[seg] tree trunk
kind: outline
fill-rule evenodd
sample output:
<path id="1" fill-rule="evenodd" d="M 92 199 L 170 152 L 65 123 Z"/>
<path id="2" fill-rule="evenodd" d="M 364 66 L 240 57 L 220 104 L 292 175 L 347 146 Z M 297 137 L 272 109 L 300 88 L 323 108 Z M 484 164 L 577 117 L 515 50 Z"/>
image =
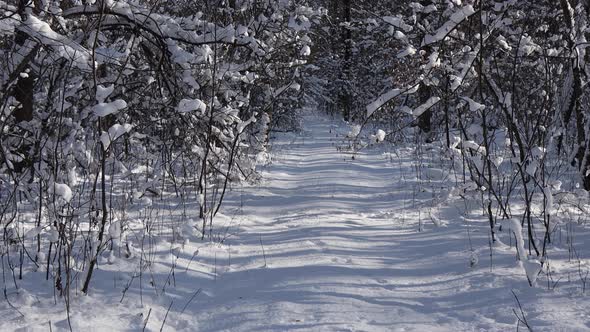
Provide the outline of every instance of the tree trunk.
<path id="1" fill-rule="evenodd" d="M 351 0 L 332 0 L 332 8 L 336 17 L 337 30 L 340 38 L 334 48 L 337 53 L 343 52 L 340 67 L 341 67 L 338 80 L 340 83 L 338 89 L 338 105 L 346 121 L 351 121 L 352 102 L 352 98 L 348 83 L 350 79 L 351 73 L 352 47 L 352 33 L 350 29 L 342 24 L 351 22 L 352 15 L 351 12 Z"/>
<path id="2" fill-rule="evenodd" d="M 429 109 L 423 113 L 419 117 L 418 115 L 417 124 L 420 129 L 422 133 L 427 134 L 431 132 L 432 126 L 431 122 L 432 116 L 432 111 L 433 110 Z M 427 102 L 431 96 L 429 87 L 421 83 L 419 87 L 418 93 L 419 99 L 419 104 L 423 104 Z"/>

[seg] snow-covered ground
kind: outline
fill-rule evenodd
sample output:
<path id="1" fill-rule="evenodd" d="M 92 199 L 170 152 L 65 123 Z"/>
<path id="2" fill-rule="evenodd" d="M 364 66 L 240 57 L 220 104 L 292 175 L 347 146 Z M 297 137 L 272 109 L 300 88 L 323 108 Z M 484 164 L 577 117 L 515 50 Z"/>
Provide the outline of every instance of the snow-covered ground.
<path id="1" fill-rule="evenodd" d="M 194 234 L 184 246 L 159 238 L 144 241 L 151 263 L 147 266 L 139 254 L 126 259 L 115 253 L 103 259 L 93 280 L 89 297 L 72 290 L 70 323 L 74 331 L 141 330 L 147 320 L 147 330 L 232 331 L 514 331 L 522 313 L 512 292 L 518 297 L 527 322 L 536 331 L 590 331 L 590 299 L 583 293 L 580 272 L 589 267 L 569 261 L 565 235 L 556 237 L 550 252 L 553 282 L 548 283 L 545 272 L 541 273 L 535 287 L 530 287 L 523 269 L 516 260 L 516 249 L 507 232 L 500 232 L 499 237 L 505 244 L 494 245 L 491 260 L 487 224 L 476 204 L 467 204 L 449 189 L 455 183 L 439 170 L 447 166 L 434 158 L 424 162 L 431 165 L 417 176 L 416 155 L 410 147 L 384 145 L 363 150 L 354 157 L 342 149 L 349 128 L 341 121 L 321 115 L 307 114 L 302 133 L 280 135 L 274 139 L 271 154 L 273 161 L 262 169 L 263 177 L 259 185 L 234 188 L 225 206 L 224 215 L 214 221 L 215 242 L 202 241 Z M 25 271 L 26 276 L 17 289 L 9 289 L 8 300 L 0 303 L 0 330 L 40 331 L 68 330 L 68 322 L 62 298 L 55 297 L 43 271 Z M 162 208 L 153 218 L 156 224 L 183 223 L 179 206 L 155 202 L 154 206 Z M 589 258 L 588 233 L 585 226 L 574 224 L 576 237 L 573 244 L 582 258 Z M 145 266 L 140 277 L 139 264 Z"/>

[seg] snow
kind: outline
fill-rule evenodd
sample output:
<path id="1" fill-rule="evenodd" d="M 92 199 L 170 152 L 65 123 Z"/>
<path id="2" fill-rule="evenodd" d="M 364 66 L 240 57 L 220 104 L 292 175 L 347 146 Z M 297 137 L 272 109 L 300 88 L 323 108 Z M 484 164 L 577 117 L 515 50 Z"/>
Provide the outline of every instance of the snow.
<path id="1" fill-rule="evenodd" d="M 75 42 L 51 29 L 50 25 L 33 15 L 28 14 L 21 28 L 34 38 L 38 38 L 45 46 L 53 48 L 59 56 L 72 61 L 73 66 L 77 67 L 83 70 L 87 70 L 90 68 L 91 58 L 91 52 Z M 0 28 L 7 28 L 4 23 Z"/>
<path id="2" fill-rule="evenodd" d="M 121 224 L 118 220 L 114 220 L 110 225 L 108 229 L 108 233 L 111 238 L 115 240 L 119 239 L 121 236 Z"/>
<path id="3" fill-rule="evenodd" d="M 352 126 L 351 126 L 350 130 L 346 136 L 349 138 L 356 138 L 360 134 L 362 127 L 359 125 L 354 125 Z"/>
<path id="4" fill-rule="evenodd" d="M 445 38 L 454 30 L 455 30 L 458 25 L 471 16 L 476 12 L 472 5 L 466 5 L 452 14 L 448 21 L 441 26 L 433 35 L 426 35 L 423 41 L 422 46 L 428 45 L 442 41 Z"/>
<path id="5" fill-rule="evenodd" d="M 438 103 L 441 99 L 440 97 L 434 96 L 436 97 L 431 97 L 423 104 L 419 106 L 413 110 L 413 116 L 418 117 L 431 108 Z"/>
<path id="6" fill-rule="evenodd" d="M 54 194 L 62 198 L 65 202 L 69 202 L 72 199 L 73 195 L 71 188 L 68 185 L 60 183 L 54 183 Z"/>
<path id="7" fill-rule="evenodd" d="M 276 98 L 283 94 L 284 93 L 289 89 L 296 90 L 294 91 L 299 91 L 301 87 L 302 86 L 298 83 L 294 81 L 289 82 L 289 83 L 278 88 L 273 92 L 273 96 Z"/>
<path id="8" fill-rule="evenodd" d="M 367 111 L 367 117 L 370 117 L 376 110 L 380 108 L 384 105 L 389 101 L 395 98 L 403 93 L 403 90 L 399 89 L 393 89 L 388 92 L 382 95 L 366 107 Z"/>
<path id="9" fill-rule="evenodd" d="M 452 140 L 451 145 L 450 147 L 452 148 L 456 148 L 461 142 L 461 137 L 457 136 L 454 136 L 450 139 Z"/>
<path id="10" fill-rule="evenodd" d="M 470 71 L 473 66 L 474 62 L 476 59 L 479 52 L 479 46 L 477 46 L 475 50 L 468 52 L 466 56 L 466 59 L 462 62 L 458 66 L 461 70 L 458 76 L 456 75 L 450 75 L 451 79 L 452 79 L 451 84 L 451 91 L 456 91 L 463 83 Z"/>
<path id="11" fill-rule="evenodd" d="M 427 71 L 433 69 L 431 68 L 436 68 L 440 67 L 441 63 L 441 60 L 438 52 L 432 52 L 428 58 L 428 62 L 424 67 Z"/>
<path id="12" fill-rule="evenodd" d="M 485 105 L 479 103 L 468 97 L 462 97 L 463 100 L 467 101 L 469 106 L 469 110 L 472 112 L 477 112 L 485 109 Z"/>
<path id="13" fill-rule="evenodd" d="M 12 19 L 8 19 L 4 17 L 0 17 L 0 36 L 8 35 L 12 35 L 15 31 L 15 27 L 19 25 L 19 21 Z"/>
<path id="14" fill-rule="evenodd" d="M 114 90 L 114 84 L 111 85 L 105 88 L 103 85 L 98 85 L 97 88 L 96 95 L 96 99 L 98 103 L 104 103 L 104 102 L 108 96 L 110 96 Z"/>
<path id="15" fill-rule="evenodd" d="M 127 107 L 127 103 L 122 99 L 118 99 L 111 102 L 106 103 L 104 102 L 100 102 L 96 105 L 94 107 L 94 114 L 99 117 L 104 117 L 117 112 Z M 99 96 L 97 91 L 97 100 Z"/>
<path id="16" fill-rule="evenodd" d="M 430 167 L 423 170 L 423 173 L 426 177 L 427 178 L 431 180 L 440 180 L 444 178 L 445 174 L 442 169 L 434 168 L 430 168 Z"/>
<path id="17" fill-rule="evenodd" d="M 523 269 L 525 270 L 526 276 L 530 284 L 534 285 L 537 279 L 538 275 L 541 270 L 541 264 L 537 259 L 529 258 L 526 253 L 525 246 L 525 242 L 524 238 L 522 234 L 523 231 L 519 220 L 513 219 L 508 219 L 504 221 L 504 227 L 508 228 L 515 235 L 516 241 L 517 256 L 522 265 Z"/>
<path id="18" fill-rule="evenodd" d="M 401 16 L 386 16 L 382 18 L 384 22 L 402 30 L 406 32 L 408 32 L 412 30 L 414 28 L 410 25 L 406 24 Z"/>
<path id="19" fill-rule="evenodd" d="M 56 243 L 55 242 L 59 241 L 59 233 L 55 227 L 51 227 L 49 231 L 49 238 L 50 242 Z"/>
<path id="20" fill-rule="evenodd" d="M 503 157 L 499 156 L 498 156 L 492 159 L 493 164 L 497 167 L 495 168 L 499 168 L 502 163 L 503 163 L 504 159 Z"/>
<path id="21" fill-rule="evenodd" d="M 505 50 L 507 51 L 511 51 L 512 49 L 512 48 L 508 43 L 504 36 L 498 36 L 496 40 L 501 47 Z"/>
<path id="22" fill-rule="evenodd" d="M 241 25 L 239 25 L 236 30 L 236 35 L 242 37 L 247 37 L 249 35 L 248 31 L 248 27 Z"/>
<path id="23" fill-rule="evenodd" d="M 551 187 L 550 186 L 546 186 L 543 193 L 545 197 L 546 201 L 546 205 L 545 209 L 546 209 L 548 215 L 550 215 L 554 213 L 553 209 L 554 207 L 554 199 Z"/>
<path id="24" fill-rule="evenodd" d="M 425 6 L 419 3 L 415 2 L 411 2 L 409 5 L 409 7 L 413 9 L 413 11 L 417 12 L 426 13 L 426 14 L 436 11 L 437 7 L 433 4 L 431 4 L 427 6 Z"/>
<path id="25" fill-rule="evenodd" d="M 24 239 L 32 239 L 39 235 L 41 232 L 43 228 L 41 227 L 34 227 L 26 232 L 24 237 L 26 238 Z"/>
<path id="26" fill-rule="evenodd" d="M 559 180 L 555 180 L 550 183 L 552 189 L 556 191 L 562 190 L 561 189 L 562 183 L 563 182 Z"/>
<path id="27" fill-rule="evenodd" d="M 372 139 L 374 143 L 377 143 L 382 142 L 385 140 L 386 134 L 384 130 L 380 129 L 378 129 L 376 133 L 373 136 L 372 134 Z"/>
<path id="28" fill-rule="evenodd" d="M 67 174 L 68 180 L 68 185 L 74 187 L 78 184 L 79 180 L 76 171 L 76 166 L 73 166 L 68 169 L 68 176 Z"/>
<path id="29" fill-rule="evenodd" d="M 237 133 L 241 134 L 244 130 L 247 127 L 251 124 L 256 122 L 258 122 L 254 114 L 251 118 L 245 121 L 240 122 L 237 126 Z"/>
<path id="30" fill-rule="evenodd" d="M 179 104 L 176 110 L 180 113 L 185 113 L 199 110 L 203 114 L 206 110 L 206 104 L 202 101 L 198 99 L 182 99 Z"/>
<path id="31" fill-rule="evenodd" d="M 310 29 L 311 27 L 311 23 L 305 16 L 301 16 L 297 15 L 298 16 L 292 16 L 289 20 L 288 26 L 289 28 L 299 32 L 300 31 L 305 31 Z"/>
<path id="32" fill-rule="evenodd" d="M 219 26 L 210 23 L 207 30 L 210 32 L 200 34 L 195 31 L 190 30 L 191 24 L 193 29 L 196 24 L 205 24 L 198 19 L 199 15 L 194 20 L 188 18 L 182 22 L 189 30 L 182 29 L 178 21 L 171 19 L 164 15 L 155 14 L 148 9 L 142 7 L 125 1 L 110 1 L 112 5 L 109 10 L 114 14 L 126 18 L 129 22 L 119 21 L 117 23 L 127 24 L 132 27 L 138 22 L 142 27 L 155 35 L 162 36 L 164 40 L 178 40 L 192 44 L 209 44 L 213 42 L 221 42 L 232 43 L 236 41 L 236 33 L 240 37 L 240 41 L 243 42 L 255 52 L 258 53 L 261 51 L 254 39 L 248 36 L 243 35 L 243 29 L 239 27 L 237 29 L 231 24 L 225 27 Z M 100 7 L 95 4 L 73 6 L 63 11 L 62 15 L 66 17 L 78 15 L 83 13 L 89 15 L 100 13 Z M 298 31 L 307 30 L 312 24 L 303 16 L 300 25 L 293 16 L 289 22 L 289 26 Z M 173 59 L 178 60 L 187 55 L 180 50 L 174 42 L 166 45 L 172 47 L 168 50 L 171 54 Z M 207 45 L 203 45 L 203 49 L 211 48 Z M 145 20 L 146 15 L 150 17 L 150 20 Z M 209 60 L 209 58 L 205 57 L 200 60 Z"/>
<path id="33" fill-rule="evenodd" d="M 407 39 L 406 35 L 402 32 L 398 30 L 394 32 L 394 38 L 400 40 L 405 40 Z"/>
<path id="34" fill-rule="evenodd" d="M 485 152 L 486 150 L 484 146 L 480 145 L 474 141 L 470 140 L 466 141 L 463 141 L 462 144 L 463 148 L 473 150 L 474 152 L 478 152 L 485 155 Z"/>
<path id="35" fill-rule="evenodd" d="M 403 58 L 407 56 L 416 54 L 416 48 L 411 45 L 408 45 L 404 50 L 398 53 L 396 57 L 399 59 Z"/>
<path id="36" fill-rule="evenodd" d="M 311 50 L 309 46 L 308 45 L 304 45 L 301 49 L 300 51 L 300 55 L 304 57 L 307 57 L 311 55 Z"/>
<path id="37" fill-rule="evenodd" d="M 534 52 L 541 49 L 541 47 L 533 42 L 531 37 L 529 36 L 523 36 L 520 41 L 519 46 L 518 55 L 521 56 L 529 56 Z"/>
<path id="38" fill-rule="evenodd" d="M 129 229 L 130 247 L 109 246 L 99 262 L 89 295 L 80 294 L 77 283 L 72 284 L 70 319 L 73 330 L 142 331 L 144 325 L 152 331 L 200 331 L 516 331 L 517 322 L 512 309 L 519 311 L 511 292 L 517 294 L 529 322 L 535 331 L 584 331 L 590 328 L 590 302 L 580 290 L 579 281 L 567 282 L 568 272 L 575 280 L 576 270 L 567 270 L 568 249 L 553 249 L 552 262 L 560 286 L 552 290 L 543 285 L 547 279 L 538 260 L 527 255 L 525 234 L 517 218 L 502 222 L 503 230 L 496 232 L 500 240 L 490 249 L 488 220 L 481 216 L 481 201 L 479 197 L 470 198 L 445 169 L 453 167 L 439 158 L 441 150 L 434 148 L 424 167 L 417 167 L 416 151 L 412 145 L 379 144 L 356 153 L 354 158 L 342 148 L 351 126 L 342 120 L 306 112 L 301 132 L 276 134 L 272 141 L 272 163 L 260 167 L 262 179 L 259 183 L 235 187 L 228 195 L 224 213 L 213 221 L 222 240 L 202 241 L 194 226 L 200 227 L 196 203 L 184 210 L 176 197 L 152 199 L 136 196 L 143 201 L 130 207 L 123 226 L 123 219 L 109 219 L 107 231 L 109 238 L 124 238 Z M 8 282 L 7 300 L 22 313 L 24 318 L 5 301 L 0 303 L 1 331 L 58 331 L 69 330 L 67 311 L 62 298 L 53 296 L 53 282 L 45 280 L 45 271 L 43 265 L 37 270 L 25 269 L 18 291 Z M 33 241 L 36 234 L 47 236 L 57 248 L 61 239 L 56 228 L 43 230 L 29 227 L 25 237 Z M 572 239 L 574 246 L 582 246 L 588 235 L 579 224 L 570 226 L 578 227 L 580 238 Z M 66 197 L 69 186 L 55 183 L 56 195 Z M 154 214 L 149 233 L 141 230 L 149 212 Z M 175 229 L 183 238 L 179 243 L 165 229 Z M 516 237 L 516 249 L 508 246 L 510 233 Z M 417 169 L 424 169 L 425 181 L 417 173 Z M 489 260 L 489 249 L 493 254 L 492 266 Z"/>
<path id="39" fill-rule="evenodd" d="M 534 160 L 532 160 L 527 164 L 525 169 L 526 173 L 532 177 L 535 177 L 535 175 L 539 166 L 539 165 L 538 161 Z"/>
<path id="40" fill-rule="evenodd" d="M 106 149 L 110 146 L 112 142 L 116 140 L 123 135 L 127 133 L 132 129 L 132 125 L 128 124 L 115 124 L 109 128 L 108 132 L 103 132 L 100 138 L 100 139 L 105 149 Z"/>
<path id="41" fill-rule="evenodd" d="M 531 154 L 533 158 L 538 159 L 543 159 L 546 153 L 546 149 L 545 148 L 536 146 L 531 149 Z"/>

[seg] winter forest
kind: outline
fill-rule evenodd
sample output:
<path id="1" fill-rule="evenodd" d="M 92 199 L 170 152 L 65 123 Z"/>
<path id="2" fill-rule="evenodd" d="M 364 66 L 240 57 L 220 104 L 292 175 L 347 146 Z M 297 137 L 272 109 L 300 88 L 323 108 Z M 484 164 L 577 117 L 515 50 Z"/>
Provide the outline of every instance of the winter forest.
<path id="1" fill-rule="evenodd" d="M 590 0 L 0 0 L 0 331 L 590 331 Z"/>

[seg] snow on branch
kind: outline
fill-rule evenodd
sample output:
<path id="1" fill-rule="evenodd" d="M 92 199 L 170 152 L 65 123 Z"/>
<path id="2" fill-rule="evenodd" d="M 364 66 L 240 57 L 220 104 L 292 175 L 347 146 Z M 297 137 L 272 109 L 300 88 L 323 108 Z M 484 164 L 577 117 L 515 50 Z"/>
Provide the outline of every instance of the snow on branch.
<path id="1" fill-rule="evenodd" d="M 471 5 L 467 5 L 451 15 L 450 19 L 439 28 L 434 35 L 426 35 L 421 45 L 424 46 L 439 42 L 448 36 L 456 27 L 477 12 L 474 9 Z"/>
<path id="2" fill-rule="evenodd" d="M 367 111 L 367 117 L 369 117 L 378 109 L 391 100 L 397 97 L 403 93 L 403 89 L 394 89 L 380 96 L 366 107 Z"/>
<path id="3" fill-rule="evenodd" d="M 407 95 L 412 94 L 418 91 L 419 84 L 423 81 L 421 79 L 420 81 L 412 85 L 402 89 L 393 89 L 385 93 L 380 96 L 366 107 L 367 113 L 367 118 L 371 117 L 375 111 L 376 111 L 392 100 L 402 95 Z M 428 106 L 424 111 L 428 109 L 438 102 L 440 100 L 436 100 L 432 105 Z M 411 113 L 415 114 L 416 109 Z M 420 110 L 417 111 L 420 112 Z"/>
<path id="4" fill-rule="evenodd" d="M 16 27 L 19 23 L 16 13 L 16 8 L 6 5 L 4 2 L 0 1 L 0 6 L 5 12 L 0 14 L 0 36 L 13 34 Z"/>
<path id="5" fill-rule="evenodd" d="M 473 112 L 477 112 L 485 109 L 485 105 L 479 103 L 468 97 L 464 96 L 465 97 L 460 97 L 468 103 L 470 111 Z"/>
<path id="6" fill-rule="evenodd" d="M 51 29 L 49 24 L 32 15 L 28 15 L 27 19 L 23 21 L 19 29 L 42 44 L 52 49 L 61 57 L 73 60 L 74 65 L 80 69 L 84 70 L 88 70 L 91 68 L 90 64 L 91 60 L 90 51 L 67 37 L 60 34 Z"/>
<path id="7" fill-rule="evenodd" d="M 185 113 L 193 111 L 197 111 L 197 110 L 202 113 L 205 113 L 206 109 L 206 104 L 202 101 L 198 99 L 190 99 L 186 98 L 188 99 L 182 99 L 179 104 L 176 110 L 180 113 Z"/>
<path id="8" fill-rule="evenodd" d="M 145 31 L 161 39 L 170 39 L 179 42 L 196 46 L 211 44 L 234 44 L 238 46 L 250 46 L 255 51 L 259 51 L 257 42 L 251 37 L 239 32 L 231 25 L 225 27 L 221 27 L 211 23 L 203 22 L 197 19 L 193 22 L 186 19 L 178 21 L 169 19 L 170 17 L 154 14 L 143 8 L 132 6 L 126 3 L 115 3 L 112 7 L 103 9 L 105 14 L 117 17 L 125 21 L 118 20 L 117 24 L 127 24 Z M 97 6 L 77 6 L 64 11 L 63 16 L 67 18 L 86 15 L 97 15 L 101 13 L 101 9 Z M 209 32 L 201 34 L 196 31 L 197 28 L 201 28 Z"/>
<path id="9" fill-rule="evenodd" d="M 426 101 L 426 102 L 414 109 L 412 113 L 416 117 L 418 117 L 431 108 L 437 104 L 441 99 L 440 97 L 435 96 L 430 98 Z"/>
<path id="10" fill-rule="evenodd" d="M 463 83 L 465 79 L 469 73 L 480 51 L 479 44 L 476 48 L 467 55 L 467 59 L 459 65 L 462 69 L 458 76 L 454 75 L 450 75 L 451 80 L 451 84 L 450 88 L 452 92 L 455 92 Z"/>
<path id="11" fill-rule="evenodd" d="M 399 16 L 392 17 L 394 16 L 386 16 L 382 18 L 383 21 L 392 26 L 403 30 L 406 32 L 410 32 L 413 28 L 412 26 L 405 23 L 402 17 L 398 15 Z"/>

